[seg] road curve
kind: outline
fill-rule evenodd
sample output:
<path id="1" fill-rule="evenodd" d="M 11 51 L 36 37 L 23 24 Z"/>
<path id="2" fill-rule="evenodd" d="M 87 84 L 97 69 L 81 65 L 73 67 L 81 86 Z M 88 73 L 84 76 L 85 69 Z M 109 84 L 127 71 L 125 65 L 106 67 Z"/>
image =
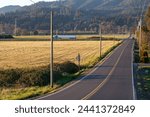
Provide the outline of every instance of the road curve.
<path id="1" fill-rule="evenodd" d="M 107 56 L 106 60 L 102 63 L 97 64 L 93 69 L 92 72 L 81 78 L 73 81 L 70 85 L 54 93 L 38 98 L 36 99 L 43 100 L 133 100 L 134 98 L 133 78 L 132 61 L 132 52 L 133 40 L 129 39 L 127 39 L 108 57 Z"/>

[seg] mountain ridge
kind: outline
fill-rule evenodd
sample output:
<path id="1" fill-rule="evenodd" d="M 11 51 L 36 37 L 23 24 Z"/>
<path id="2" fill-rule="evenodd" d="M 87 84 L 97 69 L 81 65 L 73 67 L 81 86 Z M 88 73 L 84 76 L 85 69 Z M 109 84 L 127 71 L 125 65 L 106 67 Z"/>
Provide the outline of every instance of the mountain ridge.
<path id="1" fill-rule="evenodd" d="M 89 31 L 93 30 L 98 33 L 99 23 L 101 22 L 107 26 L 108 26 L 106 29 L 111 31 L 111 27 L 119 26 L 124 27 L 131 27 L 135 25 L 136 25 L 138 19 L 141 13 L 142 4 L 144 4 L 143 1 L 141 4 L 140 0 L 137 0 L 133 2 L 133 0 L 80 0 L 66 0 L 61 2 L 57 1 L 49 2 L 39 2 L 35 4 L 29 5 L 31 6 L 26 6 L 19 8 L 15 11 L 11 13 L 10 13 L 0 14 L 0 21 L 3 26 L 1 27 L 6 27 L 5 24 L 8 24 L 7 28 L 3 28 L 2 30 L 12 27 L 13 30 L 14 26 L 15 19 L 17 19 L 17 25 L 20 32 L 22 34 L 33 32 L 36 30 L 43 32 L 47 32 L 44 34 L 49 34 L 49 29 L 50 11 L 53 10 L 54 12 L 54 29 L 56 29 L 62 32 L 67 31 L 77 31 L 75 30 L 84 31 Z M 146 0 L 145 5 L 145 10 L 146 8 L 150 2 L 150 0 Z"/>
<path id="2" fill-rule="evenodd" d="M 14 12 L 22 7 L 18 5 L 10 5 L 8 6 L 7 6 L 0 8 L 0 14 L 4 13 L 3 14 L 10 12 Z"/>
<path id="3" fill-rule="evenodd" d="M 66 0 L 64 3 L 69 6 L 69 5 L 74 8 L 77 9 L 96 9 L 98 10 L 107 8 L 105 9 L 115 8 L 115 10 L 117 6 L 120 10 L 121 8 L 124 9 L 128 7 L 141 7 L 139 6 L 146 4 L 144 5 L 149 5 L 150 3 L 150 1 L 148 0 L 146 0 L 145 4 L 144 1 L 142 3 L 141 0 L 85 0 L 87 1 L 83 0 Z"/>
<path id="4" fill-rule="evenodd" d="M 12 6 L 14 5 L 7 6 L 0 8 L 0 13 L 13 12 L 17 10 L 21 10 L 22 9 L 31 7 L 36 6 L 34 7 L 42 8 L 49 7 L 54 8 L 58 7 L 63 6 L 69 7 L 75 10 L 81 9 L 84 10 L 114 10 L 118 9 L 125 10 L 135 8 L 139 8 L 143 5 L 145 4 L 146 6 L 150 5 L 150 0 L 146 0 L 146 2 L 145 3 L 140 0 L 85 0 L 87 1 L 83 0 L 65 0 L 61 2 L 57 1 L 47 2 L 42 1 L 40 2 L 38 2 L 32 5 L 20 7 L 21 6 L 16 5 Z"/>

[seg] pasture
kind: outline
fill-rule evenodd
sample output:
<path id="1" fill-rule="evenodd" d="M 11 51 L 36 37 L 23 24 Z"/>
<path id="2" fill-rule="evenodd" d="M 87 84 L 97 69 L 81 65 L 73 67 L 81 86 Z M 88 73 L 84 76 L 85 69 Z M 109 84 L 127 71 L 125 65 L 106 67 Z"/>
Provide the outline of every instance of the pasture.
<path id="1" fill-rule="evenodd" d="M 44 75 L 49 76 L 49 69 L 43 66 L 45 66 L 49 65 L 50 57 L 50 42 L 48 41 L 0 41 L 0 72 L 1 77 L 0 82 L 6 87 L 0 87 L 0 99 L 27 99 L 27 98 L 36 96 L 44 94 L 55 90 L 60 87 L 69 82 L 80 75 L 80 72 L 66 76 L 64 76 L 58 79 L 57 83 L 55 83 L 54 88 L 52 88 L 46 85 L 39 86 L 37 83 L 41 83 L 41 80 L 47 83 L 49 78 Z M 87 67 L 92 64 L 96 62 L 95 61 L 99 56 L 99 41 L 54 41 L 54 62 L 57 63 L 62 63 L 66 61 L 71 61 L 77 64 L 76 57 L 80 52 L 81 58 L 81 65 L 87 66 Z M 117 45 L 120 41 L 103 41 L 102 48 L 102 54 L 105 54 L 112 49 L 113 46 Z M 57 72 L 57 77 L 59 73 L 60 72 Z M 26 87 L 25 85 L 29 85 L 29 88 L 28 86 Z"/>
<path id="2" fill-rule="evenodd" d="M 1 41 L 0 44 L 0 69 L 7 69 L 26 68 L 32 68 L 36 67 L 45 66 L 49 64 L 50 58 L 50 45 L 49 41 Z M 57 63 L 61 63 L 65 61 L 71 61 L 75 63 L 77 62 L 76 59 L 75 59 L 79 52 L 81 56 L 81 65 L 86 65 L 88 64 L 98 57 L 99 57 L 99 41 L 55 41 L 54 44 L 54 62 Z M 119 42 L 117 41 L 103 41 L 102 48 L 102 54 L 103 54 L 107 51 L 113 46 Z"/>

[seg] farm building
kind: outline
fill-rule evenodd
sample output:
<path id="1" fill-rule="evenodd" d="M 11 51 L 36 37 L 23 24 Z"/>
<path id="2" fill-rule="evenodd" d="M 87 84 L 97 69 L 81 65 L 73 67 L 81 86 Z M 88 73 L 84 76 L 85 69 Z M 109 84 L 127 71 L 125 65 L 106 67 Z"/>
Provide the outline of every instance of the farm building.
<path id="1" fill-rule="evenodd" d="M 74 35 L 54 35 L 53 38 L 57 40 L 58 39 L 63 39 L 76 40 L 76 36 Z"/>

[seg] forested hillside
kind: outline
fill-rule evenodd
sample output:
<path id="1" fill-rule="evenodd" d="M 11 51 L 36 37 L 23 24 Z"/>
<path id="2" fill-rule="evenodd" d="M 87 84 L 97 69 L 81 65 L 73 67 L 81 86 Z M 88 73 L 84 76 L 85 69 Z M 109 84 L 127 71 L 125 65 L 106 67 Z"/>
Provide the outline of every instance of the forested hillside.
<path id="1" fill-rule="evenodd" d="M 17 22 L 17 31 L 18 35 L 23 34 L 32 34 L 36 31 L 41 34 L 49 34 L 50 18 L 50 11 L 53 10 L 54 12 L 54 28 L 55 32 L 59 32 L 64 33 L 64 32 L 73 33 L 98 33 L 100 23 L 103 24 L 103 32 L 106 33 L 122 33 L 127 32 L 130 28 L 131 27 L 137 24 L 138 17 L 141 12 L 143 5 L 147 6 L 150 2 L 149 0 L 147 0 L 144 3 L 140 0 L 85 0 L 64 0 L 66 1 L 58 2 L 59 1 L 51 2 L 40 2 L 32 5 L 19 8 L 15 11 L 4 13 L 0 15 L 0 33 L 10 33 L 10 34 L 14 33 L 15 23 L 15 19 Z M 8 30 L 9 27 L 9 32 Z"/>

